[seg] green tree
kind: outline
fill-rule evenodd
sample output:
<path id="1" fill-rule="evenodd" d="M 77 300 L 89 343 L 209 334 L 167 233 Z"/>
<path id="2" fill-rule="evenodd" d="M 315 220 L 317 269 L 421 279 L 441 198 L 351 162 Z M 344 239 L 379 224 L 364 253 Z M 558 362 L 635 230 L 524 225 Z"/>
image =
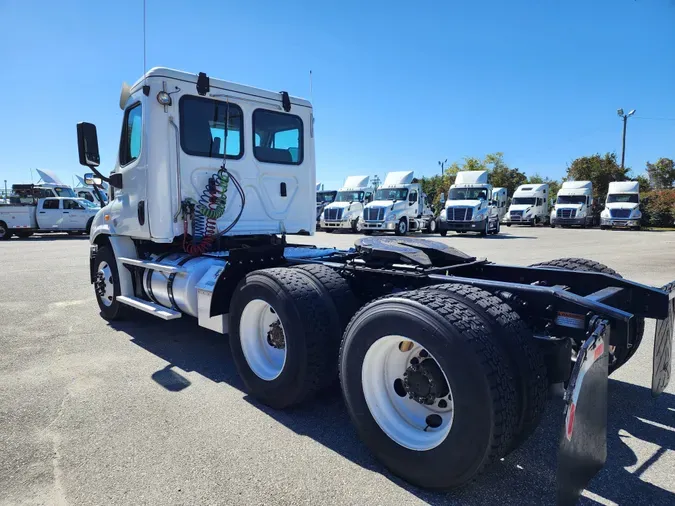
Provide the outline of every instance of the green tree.
<path id="1" fill-rule="evenodd" d="M 578 158 L 573 161 L 567 169 L 567 180 L 582 181 L 591 181 L 593 185 L 593 191 L 595 202 L 603 202 L 607 192 L 609 183 L 615 181 L 626 181 L 630 172 L 629 168 L 622 169 L 617 162 L 617 158 L 615 153 L 607 153 L 602 156 L 598 154 Z"/>
<path id="2" fill-rule="evenodd" d="M 512 196 L 518 186 L 524 184 L 527 180 L 527 176 L 517 168 L 511 169 L 507 165 L 502 165 L 492 169 L 490 173 L 490 181 L 493 187 L 503 187 L 507 189 L 507 195 Z"/>
<path id="3" fill-rule="evenodd" d="M 646 169 L 652 189 L 661 189 L 667 189 L 672 188 L 675 182 L 675 163 L 672 159 L 666 158 L 660 158 L 653 164 L 647 161 L 646 165 Z"/>
<path id="4" fill-rule="evenodd" d="M 643 195 L 651 191 L 652 189 L 649 177 L 644 175 L 639 175 L 635 178 L 639 183 L 639 191 L 641 195 Z"/>

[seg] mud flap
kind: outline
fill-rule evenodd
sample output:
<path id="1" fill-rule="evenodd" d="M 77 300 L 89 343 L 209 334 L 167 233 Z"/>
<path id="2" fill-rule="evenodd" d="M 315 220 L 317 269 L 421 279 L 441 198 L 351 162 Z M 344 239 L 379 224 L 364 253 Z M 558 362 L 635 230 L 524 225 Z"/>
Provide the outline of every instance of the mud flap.
<path id="1" fill-rule="evenodd" d="M 673 333 L 675 325 L 675 299 L 674 297 L 675 283 L 671 283 L 662 288 L 669 292 L 670 297 L 668 307 L 668 314 L 667 318 L 656 321 L 653 357 L 652 382 L 652 395 L 655 397 L 661 394 L 665 389 L 669 383 L 671 372 L 671 364 Z"/>
<path id="2" fill-rule="evenodd" d="M 565 402 L 564 423 L 559 445 L 557 479 L 557 504 L 563 506 L 576 504 L 581 493 L 590 481 L 605 463 L 607 454 L 607 405 L 609 325 L 606 320 L 597 319 L 592 328 L 592 333 L 580 349 L 564 398 Z"/>

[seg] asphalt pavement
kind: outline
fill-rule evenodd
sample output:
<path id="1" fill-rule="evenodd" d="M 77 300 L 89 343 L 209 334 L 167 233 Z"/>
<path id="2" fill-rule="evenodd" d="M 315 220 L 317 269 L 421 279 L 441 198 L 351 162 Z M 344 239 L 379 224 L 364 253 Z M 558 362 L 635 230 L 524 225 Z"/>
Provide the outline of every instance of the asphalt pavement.
<path id="1" fill-rule="evenodd" d="M 0 504 L 98 505 L 139 504 L 350 504 L 368 505 L 449 504 L 489 505 L 554 504 L 556 451 L 561 424 L 561 402 L 552 401 L 537 432 L 520 448 L 460 491 L 438 493 L 415 489 L 392 476 L 372 457 L 353 431 L 338 391 L 330 392 L 300 408 L 280 413 L 260 405 L 245 393 L 231 360 L 227 337 L 199 328 L 191 318 L 165 322 L 140 313 L 134 320 L 111 324 L 100 318 L 88 276 L 88 239 L 62 236 L 44 236 L 0 243 Z M 635 357 L 609 380 L 608 462 L 584 493 L 583 504 L 671 505 L 675 503 L 675 387 L 672 383 L 662 396 L 653 400 L 649 392 L 654 321 L 648 321 L 644 340 Z M 435 237 L 471 254 L 500 262 L 524 265 L 560 257 L 584 257 L 603 262 L 630 279 L 658 286 L 675 279 L 675 233 L 533 228 L 503 226 L 501 235 L 482 239 L 468 234 Z M 313 237 L 288 238 L 295 242 L 347 248 L 360 236 L 343 233 L 319 233 Z"/>

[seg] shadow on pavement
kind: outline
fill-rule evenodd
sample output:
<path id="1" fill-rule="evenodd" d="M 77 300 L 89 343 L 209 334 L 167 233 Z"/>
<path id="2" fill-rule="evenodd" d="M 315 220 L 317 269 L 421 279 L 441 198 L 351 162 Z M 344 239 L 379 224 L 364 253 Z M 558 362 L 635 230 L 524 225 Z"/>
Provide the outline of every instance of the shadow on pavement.
<path id="1" fill-rule="evenodd" d="M 63 233 L 56 233 L 52 234 L 33 235 L 29 237 L 25 238 L 20 238 L 14 237 L 9 241 L 44 241 L 67 240 L 89 240 L 89 235 L 70 235 Z"/>
<path id="2" fill-rule="evenodd" d="M 435 505 L 455 504 L 490 505 L 555 504 L 555 482 L 557 448 L 562 419 L 562 401 L 551 401 L 536 433 L 520 448 L 492 466 L 471 484 L 459 490 L 447 492 L 434 492 L 415 488 L 392 475 L 377 462 L 358 438 L 352 427 L 337 386 L 336 387 L 307 404 L 287 411 L 276 411 L 260 404 L 244 393 L 246 400 L 261 411 L 298 434 L 309 437 L 362 467 L 381 474 L 427 503 Z M 652 399 L 650 389 L 610 379 L 609 392 L 608 458 L 604 468 L 590 484 L 589 491 L 596 496 L 621 504 L 675 505 L 675 494 L 651 484 L 641 478 L 660 456 L 669 450 L 675 450 L 675 396 L 665 393 L 657 399 Z M 152 379 L 171 392 L 190 388 L 191 383 L 173 368 L 196 372 L 215 382 L 224 382 L 244 392 L 244 386 L 238 376 L 231 357 L 227 338 L 199 327 L 194 319 L 188 317 L 170 322 L 159 322 L 151 316 L 139 313 L 133 322 L 111 322 L 112 328 L 130 335 L 132 342 L 168 362 L 168 366 L 152 375 Z M 634 470 L 624 469 L 638 464 L 638 459 L 627 443 L 631 437 L 659 447 L 658 451 Z M 603 503 L 584 497 L 579 504 L 593 505 Z"/>

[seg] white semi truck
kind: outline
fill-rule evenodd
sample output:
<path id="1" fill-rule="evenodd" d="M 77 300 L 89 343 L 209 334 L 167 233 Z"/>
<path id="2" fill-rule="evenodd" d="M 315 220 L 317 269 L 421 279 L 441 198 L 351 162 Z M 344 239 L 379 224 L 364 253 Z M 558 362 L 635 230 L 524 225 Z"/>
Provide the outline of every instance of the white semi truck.
<path id="1" fill-rule="evenodd" d="M 316 229 L 320 229 L 320 222 L 323 211 L 326 205 L 332 203 L 335 199 L 337 194 L 337 190 L 325 190 L 323 184 L 317 183 L 316 188 Z"/>
<path id="2" fill-rule="evenodd" d="M 601 213 L 601 229 L 617 227 L 630 228 L 634 230 L 640 230 L 642 216 L 640 211 L 639 182 L 635 181 L 625 181 L 621 182 L 610 182 L 608 188 L 608 193 L 606 198 L 605 207 Z"/>
<path id="3" fill-rule="evenodd" d="M 531 226 L 535 226 L 540 223 L 548 225 L 550 220 L 549 205 L 549 184 L 526 184 L 518 187 L 512 197 L 508 212 L 504 218 L 503 222 L 508 226 L 515 224 L 526 224 Z"/>
<path id="4" fill-rule="evenodd" d="M 492 191 L 492 205 L 496 208 L 498 217 L 500 222 L 502 222 L 507 213 L 508 196 L 508 192 L 507 188 L 495 187 Z"/>
<path id="5" fill-rule="evenodd" d="M 492 187 L 488 182 L 488 171 L 462 171 L 457 173 L 455 181 L 448 193 L 447 200 L 443 194 L 440 200 L 445 203 L 445 207 L 439 216 L 438 228 L 441 236 L 446 236 L 448 231 L 456 231 L 457 233 L 476 232 L 483 236 L 499 234 L 500 228 L 499 216 L 497 207 L 492 203 Z"/>
<path id="6" fill-rule="evenodd" d="M 359 231 L 361 226 L 360 219 L 363 213 L 364 206 L 373 200 L 373 194 L 374 190 L 369 184 L 369 176 L 348 176 L 345 181 L 342 188 L 339 189 L 333 202 L 324 207 L 321 217 L 320 224 L 321 228 L 327 232 L 331 232 L 336 229 L 348 229 L 355 233 Z"/>
<path id="7" fill-rule="evenodd" d="M 437 225 L 433 211 L 419 183 L 413 183 L 414 171 L 398 171 L 388 173 L 382 185 L 375 191 L 374 200 L 365 206 L 360 219 L 360 228 L 364 234 L 370 234 L 375 231 L 392 231 L 397 235 L 404 236 L 410 231 L 423 231 L 429 233 L 434 233 Z"/>
<path id="8" fill-rule="evenodd" d="M 134 317 L 135 309 L 165 320 L 194 316 L 198 325 L 229 336 L 232 359 L 249 395 L 274 409 L 284 409 L 306 401 L 330 388 L 339 379 L 346 408 L 358 434 L 376 457 L 395 474 L 417 486 L 442 489 L 465 486 L 492 462 L 496 462 L 527 440 L 541 420 L 549 390 L 564 392 L 564 427 L 559 440 L 558 498 L 561 504 L 573 504 L 605 459 L 608 375 L 628 361 L 643 340 L 644 318 L 657 318 L 652 391 L 656 396 L 668 386 L 675 307 L 670 284 L 658 289 L 632 282 L 599 263 L 581 259 L 561 259 L 529 267 L 502 265 L 467 255 L 438 241 L 397 237 L 360 237 L 349 251 L 288 244 L 289 235 L 315 233 L 315 175 L 313 109 L 306 100 L 199 75 L 155 67 L 131 87 L 123 87 L 120 103 L 124 111 L 117 162 L 109 178 L 100 173 L 96 127 L 88 122 L 77 124 L 79 160 L 115 189 L 111 202 L 97 212 L 90 234 L 90 278 L 102 317 L 111 320 Z M 396 212 L 395 225 L 404 215 L 401 203 L 412 208 L 419 204 L 420 190 L 406 178 L 382 191 L 382 218 Z"/>
<path id="9" fill-rule="evenodd" d="M 593 189 L 591 181 L 566 181 L 562 185 L 557 195 L 556 201 L 550 216 L 550 225 L 553 229 L 556 226 L 568 227 L 573 225 L 585 228 L 593 225 Z"/>

